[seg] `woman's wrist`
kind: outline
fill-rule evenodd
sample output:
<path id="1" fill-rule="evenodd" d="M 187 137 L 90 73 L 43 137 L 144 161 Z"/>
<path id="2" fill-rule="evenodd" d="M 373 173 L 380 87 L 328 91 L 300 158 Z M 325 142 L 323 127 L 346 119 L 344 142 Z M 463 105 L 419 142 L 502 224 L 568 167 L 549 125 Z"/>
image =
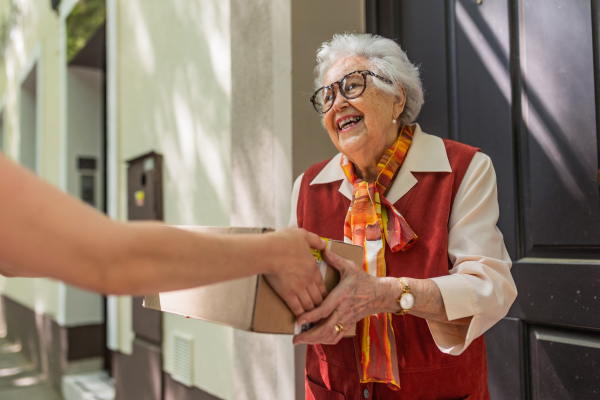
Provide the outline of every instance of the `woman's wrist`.
<path id="1" fill-rule="evenodd" d="M 378 312 L 383 313 L 399 313 L 402 309 L 398 303 L 398 300 L 403 291 L 402 285 L 397 277 L 387 277 L 385 278 L 379 278 L 382 294 Z M 427 286 L 430 281 L 426 279 L 419 279 L 403 277 L 410 289 L 415 299 L 415 303 L 411 310 L 412 312 L 419 310 L 423 303 L 424 297 L 427 297 Z"/>
<path id="2" fill-rule="evenodd" d="M 445 309 L 441 293 L 436 283 L 430 279 L 422 279 L 406 278 L 416 301 L 411 311 L 411 313 L 422 318 L 431 319 L 438 321 L 445 318 Z"/>
<path id="3" fill-rule="evenodd" d="M 395 313 L 400 311 L 401 309 L 397 302 L 398 298 L 402 292 L 402 287 L 399 282 L 397 278 L 391 277 L 387 277 L 383 278 L 378 278 L 378 282 L 380 286 L 379 292 L 381 293 L 377 313 Z"/>

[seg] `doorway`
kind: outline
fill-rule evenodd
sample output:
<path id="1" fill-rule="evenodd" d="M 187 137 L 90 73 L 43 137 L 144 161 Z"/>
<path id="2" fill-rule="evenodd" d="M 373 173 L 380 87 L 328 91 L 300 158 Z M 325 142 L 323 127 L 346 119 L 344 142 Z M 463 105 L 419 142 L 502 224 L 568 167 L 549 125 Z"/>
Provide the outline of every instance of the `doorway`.
<path id="1" fill-rule="evenodd" d="M 65 65 L 65 144 L 65 173 L 66 189 L 68 193 L 80 199 L 103 213 L 107 212 L 107 180 L 106 65 L 106 0 L 80 0 L 72 3 L 71 10 L 61 10 L 68 13 L 64 18 L 66 36 L 64 37 L 66 50 Z M 64 285 L 61 295 L 63 317 L 60 323 L 69 326 L 85 326 L 96 331 L 97 343 L 90 344 L 101 361 L 98 367 L 105 370 L 110 370 L 110 353 L 106 346 L 106 297 Z"/>

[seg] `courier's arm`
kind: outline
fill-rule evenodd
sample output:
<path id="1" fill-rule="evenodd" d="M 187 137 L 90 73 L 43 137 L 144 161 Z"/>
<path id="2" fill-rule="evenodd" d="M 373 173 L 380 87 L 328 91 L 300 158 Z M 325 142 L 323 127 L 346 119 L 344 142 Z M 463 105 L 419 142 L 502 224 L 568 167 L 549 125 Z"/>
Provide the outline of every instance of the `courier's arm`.
<path id="1" fill-rule="evenodd" d="M 12 162 L 0 154 L 0 274 L 7 276 L 34 276 L 55 278 L 86 289 L 110 294 L 142 294 L 186 288 L 262 273 L 267 275 L 275 288 L 296 312 L 312 309 L 312 303 L 320 303 L 319 295 L 326 292 L 320 274 L 309 247 L 323 248 L 324 244 L 317 236 L 301 230 L 287 229 L 264 235 L 205 235 L 148 222 L 124 223 L 113 221 L 74 198 L 63 193 Z"/>

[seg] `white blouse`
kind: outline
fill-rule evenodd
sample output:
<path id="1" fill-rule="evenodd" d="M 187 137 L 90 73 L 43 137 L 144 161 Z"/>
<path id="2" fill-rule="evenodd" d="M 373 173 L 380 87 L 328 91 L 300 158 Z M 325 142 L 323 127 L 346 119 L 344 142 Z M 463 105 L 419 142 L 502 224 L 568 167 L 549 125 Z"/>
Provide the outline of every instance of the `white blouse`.
<path id="1" fill-rule="evenodd" d="M 453 266 L 447 276 L 431 278 L 439 287 L 442 295 L 448 320 L 452 320 L 473 316 L 470 325 L 457 325 L 427 320 L 433 339 L 442 352 L 458 356 L 476 339 L 506 315 L 517 295 L 516 287 L 510 272 L 512 264 L 504 243 L 502 234 L 496 226 L 499 214 L 495 171 L 490 158 L 479 151 L 473 158 L 461 183 L 451 210 L 448 227 L 448 254 Z M 404 162 L 386 197 L 393 205 L 418 182 L 411 172 L 452 172 L 443 142 L 439 137 L 426 134 L 415 123 L 413 140 Z M 352 186 L 345 176 L 340 164 L 341 154 L 337 154 L 324 168 L 310 184 L 315 184 L 342 181 L 339 191 L 348 199 L 352 199 Z M 297 227 L 297 205 L 302 175 L 294 182 L 290 227 Z"/>

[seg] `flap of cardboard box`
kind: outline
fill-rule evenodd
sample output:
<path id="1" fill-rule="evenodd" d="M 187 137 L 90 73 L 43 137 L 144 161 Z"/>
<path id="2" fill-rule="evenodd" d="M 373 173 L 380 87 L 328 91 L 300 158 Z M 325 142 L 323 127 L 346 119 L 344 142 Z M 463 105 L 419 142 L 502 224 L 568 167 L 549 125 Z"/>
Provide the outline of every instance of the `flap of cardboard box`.
<path id="1" fill-rule="evenodd" d="M 252 323 L 253 315 L 252 310 L 256 295 L 258 275 L 249 277 L 190 289 L 167 292 L 144 296 L 144 307 L 209 321 L 216 322 L 244 330 L 252 330 Z"/>

